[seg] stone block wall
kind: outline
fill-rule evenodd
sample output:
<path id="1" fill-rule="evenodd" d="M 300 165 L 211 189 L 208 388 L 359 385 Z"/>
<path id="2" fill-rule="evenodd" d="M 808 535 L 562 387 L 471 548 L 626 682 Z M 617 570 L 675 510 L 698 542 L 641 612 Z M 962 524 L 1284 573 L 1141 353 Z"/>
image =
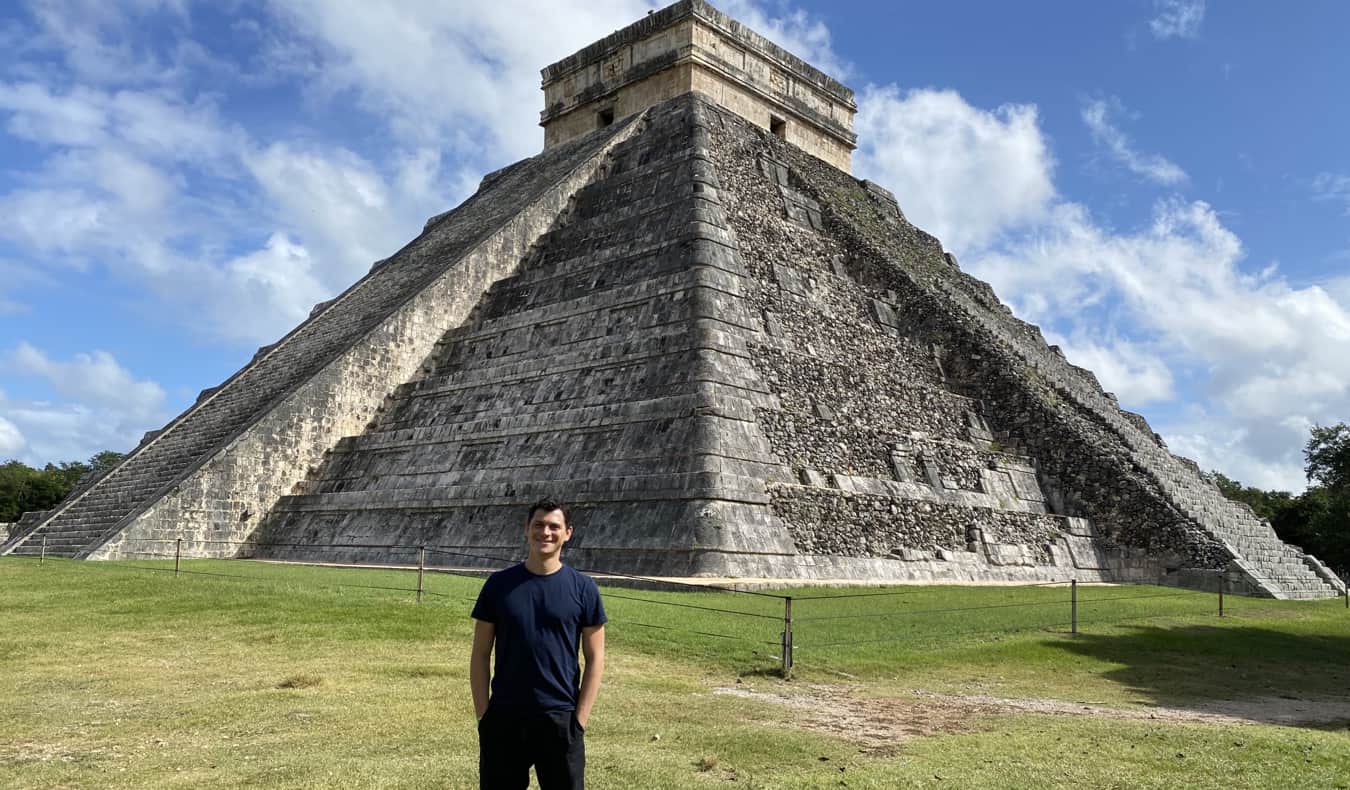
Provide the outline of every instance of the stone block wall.
<path id="1" fill-rule="evenodd" d="M 1056 578 L 1104 578 L 1108 571 L 1094 557 L 1077 566 L 1067 543 L 1069 518 L 1049 513 L 1030 459 L 996 443 L 976 401 L 950 388 L 943 366 L 944 349 L 902 330 L 906 318 L 879 300 L 895 297 L 856 281 L 853 246 L 829 227 L 827 202 L 803 190 L 794 173 L 796 160 L 810 159 L 795 151 L 791 162 L 776 155 L 791 149 L 766 134 L 749 133 L 742 120 L 722 111 L 711 113 L 712 158 L 717 166 L 729 226 L 735 229 L 738 253 L 749 276 L 742 297 L 761 319 L 759 332 L 748 340 L 754 367 L 777 400 L 756 410 L 759 426 L 778 458 L 795 472 L 793 482 L 767 482 L 773 512 L 786 524 L 799 557 L 792 575 L 867 574 L 875 578 L 1022 580 Z"/>
<path id="2" fill-rule="evenodd" d="M 894 363 L 860 348 L 857 340 L 880 330 L 931 354 L 906 354 L 910 364 L 931 365 L 928 374 L 906 374 L 907 388 L 926 379 L 932 386 L 932 413 L 948 415 L 947 423 L 910 432 L 937 442 L 918 460 L 935 488 L 964 490 L 979 473 L 981 495 L 1000 487 L 1021 497 L 1033 475 L 1043 493 L 1015 509 L 1089 517 L 1097 539 L 1108 554 L 1097 563 L 1122 578 L 1184 583 L 1180 568 L 1224 569 L 1248 575 L 1254 586 L 1285 597 L 1325 595 L 1337 586 L 1314 559 L 1279 542 L 1270 528 L 1221 496 L 1189 462 L 1171 455 L 1139 415 L 1123 412 L 1090 372 L 1070 364 L 1031 326 L 1015 319 L 987 285 L 964 274 L 938 241 L 909 224 L 887 194 L 763 135 L 729 131 L 716 150 L 726 150 L 724 181 L 738 186 L 735 203 L 743 249 L 765 258 L 761 265 L 748 261 L 772 298 L 774 285 L 787 291 L 828 286 L 790 309 L 795 322 L 771 321 L 791 336 L 794 322 L 840 334 L 822 341 L 789 337 L 798 352 L 793 369 L 819 367 L 812 349 L 847 348 L 844 360 L 871 375 L 884 375 Z M 861 430 L 822 449 L 821 464 L 852 463 L 875 476 L 882 451 L 856 452 L 853 447 L 869 443 Z M 979 457 L 1003 449 L 1026 459 L 1025 468 L 984 471 Z M 777 214 L 754 189 L 756 173 L 744 162 L 758 156 L 761 173 L 783 200 Z M 824 381 L 824 398 L 837 397 L 845 412 L 853 408 L 851 388 Z M 822 416 L 797 406 L 790 424 Z M 888 448 L 902 460 L 912 448 L 897 440 Z M 903 408 L 897 412 L 900 426 L 917 419 Z M 741 127 L 737 119 L 727 117 L 723 128 Z M 851 300 L 827 293 L 855 291 Z M 954 426 L 964 412 L 967 430 Z M 796 275 L 783 277 L 782 269 L 797 269 Z M 870 302 L 865 316 L 855 305 Z M 760 359 L 773 368 L 772 353 Z M 982 525 L 1004 518 L 981 517 Z M 770 424 L 770 436 L 784 433 Z"/>
<path id="3" fill-rule="evenodd" d="M 764 129 L 776 129 L 783 139 L 847 171 L 856 141 L 852 128 L 856 106 L 852 91 L 701 0 L 685 0 L 668 7 L 543 70 L 545 148 L 693 90 Z"/>
<path id="4" fill-rule="evenodd" d="M 1125 479 L 1108 440 L 1086 444 L 1062 422 L 1082 419 L 1045 406 L 1026 394 L 1026 384 L 1015 375 L 1024 366 L 1012 364 L 987 337 L 973 336 L 962 322 L 970 320 L 915 282 L 938 281 L 960 275 L 935 240 L 904 223 L 897 209 L 890 215 L 863 189 L 765 139 L 804 175 L 792 188 L 807 191 L 824 207 L 825 224 L 839 248 L 811 252 L 800 247 L 772 254 L 798 263 L 814 259 L 821 279 L 827 262 L 837 256 L 847 277 L 834 276 L 829 282 L 860 290 L 847 314 L 831 308 L 828 319 L 802 322 L 838 334 L 810 344 L 814 347 L 847 349 L 843 364 L 874 375 L 898 368 L 895 362 L 860 347 L 859 338 L 875 337 L 880 348 L 907 348 L 907 365 L 926 369 L 923 373 L 904 372 L 887 392 L 915 390 L 917 381 L 929 385 L 910 398 L 916 405 L 895 409 L 888 423 L 905 435 L 914 429 L 933 439 L 924 453 L 937 469 L 937 479 L 957 489 L 983 490 L 980 471 L 993 451 L 992 442 L 980 449 L 967 415 L 973 412 L 988 422 L 1011 443 L 1015 434 L 1018 452 L 1032 458 L 1042 478 L 1047 467 L 1065 470 L 1075 496 L 1061 496 L 1060 513 L 1089 515 L 1081 506 L 1097 492 L 1106 501 L 1131 502 L 1128 510 L 1091 509 L 1093 521 L 1106 541 L 1138 546 L 1165 560 L 1183 547 L 1193 549 L 1196 541 L 1145 493 L 1127 495 L 1133 481 Z M 1043 541 L 1052 531 L 1030 525 L 1039 516 L 1004 513 L 990 508 L 969 524 L 994 534 L 1008 518 L 1024 523 L 1021 533 Z M 881 252 L 856 227 L 872 228 L 880 238 L 902 236 Z M 756 250 L 773 248 L 770 233 L 748 245 Z M 816 177 L 829 176 L 838 192 L 824 193 Z M 851 401 L 851 388 L 836 385 L 823 392 L 840 392 L 844 403 Z M 792 240 L 810 236 L 802 229 L 782 237 Z M 965 539 L 959 528 L 936 531 Z M 1006 312 L 995 300 L 980 307 Z M 859 306 L 869 299 L 874 308 L 866 315 Z M 904 444 L 902 436 L 892 436 L 888 444 Z M 873 475 L 879 463 L 875 459 L 868 469 Z M 898 345 L 886 334 L 897 333 Z"/>

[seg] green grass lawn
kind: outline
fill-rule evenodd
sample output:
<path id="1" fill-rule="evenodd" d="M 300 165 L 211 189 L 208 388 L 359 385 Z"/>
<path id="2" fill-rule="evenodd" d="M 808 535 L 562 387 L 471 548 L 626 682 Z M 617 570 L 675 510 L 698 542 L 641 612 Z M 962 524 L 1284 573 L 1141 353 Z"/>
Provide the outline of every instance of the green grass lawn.
<path id="1" fill-rule="evenodd" d="M 724 592 L 668 592 L 607 588 L 609 671 L 588 733 L 589 781 L 594 788 L 778 787 L 1027 787 L 1350 788 L 1350 720 L 1305 727 L 1151 720 L 1137 710 L 1201 708 L 1214 701 L 1293 698 L 1350 702 L 1350 614 L 1341 601 L 1285 602 L 1228 597 L 1222 620 L 1213 595 L 1144 587 L 1080 587 L 1078 636 L 1069 634 L 1069 591 L 1059 588 L 909 587 L 861 591 L 880 594 L 825 600 L 858 589 L 792 589 L 796 664 L 792 680 L 776 678 L 783 602 L 777 598 Z M 415 573 L 189 560 L 177 579 L 169 562 L 80 563 L 0 557 L 0 788 L 237 787 L 475 787 L 476 740 L 467 688 L 468 612 L 481 580 L 428 573 L 423 604 L 414 603 Z M 1134 713 L 1127 717 L 1031 712 L 931 702 L 979 696 L 1054 700 Z"/>

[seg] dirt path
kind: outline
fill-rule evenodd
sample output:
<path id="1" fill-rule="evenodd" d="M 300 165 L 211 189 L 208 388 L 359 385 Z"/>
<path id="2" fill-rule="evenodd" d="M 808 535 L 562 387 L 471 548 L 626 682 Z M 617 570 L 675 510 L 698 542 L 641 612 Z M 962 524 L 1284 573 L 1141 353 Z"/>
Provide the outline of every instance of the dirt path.
<path id="1" fill-rule="evenodd" d="M 1296 699 L 1285 697 L 1269 697 L 1196 703 L 1185 707 L 1124 708 L 1047 699 L 1003 698 L 984 695 L 964 695 L 915 690 L 911 697 L 877 698 L 860 695 L 847 686 L 808 685 L 792 692 L 762 691 L 749 687 L 715 688 L 712 693 L 768 702 L 795 709 L 794 720 L 803 727 L 856 741 L 867 751 L 888 752 L 905 740 L 934 734 L 969 731 L 973 715 L 1028 713 L 1215 725 L 1253 724 L 1314 725 L 1350 721 L 1350 699 Z"/>

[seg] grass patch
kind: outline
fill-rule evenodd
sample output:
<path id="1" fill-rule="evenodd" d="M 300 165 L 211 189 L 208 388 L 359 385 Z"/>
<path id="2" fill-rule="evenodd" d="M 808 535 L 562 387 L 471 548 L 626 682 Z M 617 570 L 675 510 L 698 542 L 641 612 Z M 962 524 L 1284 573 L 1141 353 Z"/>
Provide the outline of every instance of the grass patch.
<path id="1" fill-rule="evenodd" d="M 913 692 L 1053 699 L 1130 710 L 1247 698 L 1347 698 L 1350 616 L 1339 602 L 1287 602 L 1229 598 L 1221 620 L 1213 596 L 1152 588 L 1080 588 L 1080 636 L 1070 636 L 1066 589 L 927 587 L 873 591 L 904 593 L 824 601 L 825 588 L 792 590 L 798 673 L 790 683 L 774 678 L 782 601 L 750 595 L 606 589 L 610 671 L 587 736 L 592 787 L 686 788 L 735 782 L 739 787 L 1101 787 L 1236 786 L 1345 787 L 1350 741 L 1343 721 L 1317 727 L 1223 726 L 972 709 L 942 712 Z M 428 573 L 423 605 L 415 605 L 415 573 L 193 560 L 176 579 L 170 563 L 86 563 L 0 558 L 0 700 L 0 787 L 475 787 L 476 737 L 467 689 L 468 612 L 482 580 Z M 854 730 L 893 726 L 893 743 L 861 742 Z M 913 712 L 933 726 L 910 727 Z M 715 687 L 754 693 L 711 693 Z"/>

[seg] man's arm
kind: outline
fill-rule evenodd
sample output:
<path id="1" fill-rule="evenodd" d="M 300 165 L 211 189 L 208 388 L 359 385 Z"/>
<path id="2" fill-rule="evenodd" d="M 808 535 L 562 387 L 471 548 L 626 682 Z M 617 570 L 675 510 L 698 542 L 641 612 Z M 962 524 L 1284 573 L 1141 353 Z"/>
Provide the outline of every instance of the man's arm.
<path id="1" fill-rule="evenodd" d="M 597 697 L 604 668 L 605 639 L 604 634 L 604 624 L 582 629 L 582 650 L 584 664 L 576 713 L 578 723 L 584 728 L 588 722 L 592 707 Z"/>
<path id="2" fill-rule="evenodd" d="M 495 624 L 481 620 L 474 620 L 475 624 L 470 659 L 470 685 L 476 718 L 481 719 L 487 710 L 489 699 L 489 685 L 491 669 L 491 656 L 495 638 Z"/>

